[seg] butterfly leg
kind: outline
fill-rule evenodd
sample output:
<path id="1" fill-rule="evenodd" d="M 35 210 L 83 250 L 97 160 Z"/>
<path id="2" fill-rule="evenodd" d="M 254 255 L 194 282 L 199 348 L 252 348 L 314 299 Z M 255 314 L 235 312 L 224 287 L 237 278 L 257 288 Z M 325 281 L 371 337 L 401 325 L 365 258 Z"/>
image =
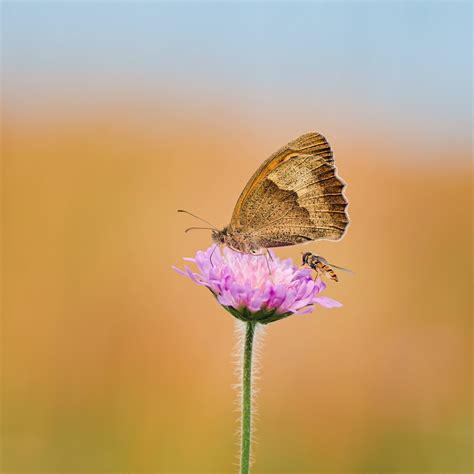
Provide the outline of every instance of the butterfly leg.
<path id="1" fill-rule="evenodd" d="M 273 260 L 272 256 L 271 255 L 268 250 L 269 249 L 264 249 L 267 251 L 264 253 L 259 253 L 251 252 L 251 255 L 258 257 L 258 256 L 262 256 L 265 258 L 268 270 L 270 275 L 272 273 L 269 261 L 267 257 L 267 253 L 269 255 L 271 260 Z"/>
<path id="2" fill-rule="evenodd" d="M 271 273 L 271 269 L 269 261 L 266 254 L 263 254 L 265 258 L 267 266 L 269 273 L 270 276 L 272 272 Z"/>
<path id="3" fill-rule="evenodd" d="M 271 270 L 270 261 L 273 262 L 273 257 L 269 249 L 266 249 L 265 258 L 266 258 L 267 264 L 269 271 L 270 276 L 272 272 Z M 268 254 L 269 260 L 267 257 Z"/>
<path id="4" fill-rule="evenodd" d="M 267 257 L 267 253 L 270 257 L 270 261 L 271 259 L 273 262 L 273 258 L 271 254 L 268 249 L 265 249 L 265 253 L 256 253 L 256 251 L 252 251 L 251 250 L 250 255 L 257 257 L 260 256 L 264 256 L 266 261 L 270 276 L 272 274 L 271 269 L 268 258 Z"/>
<path id="5" fill-rule="evenodd" d="M 214 249 L 213 249 L 209 258 L 210 258 L 210 262 L 211 266 L 214 266 L 212 262 L 212 257 L 214 253 L 219 245 L 217 244 L 215 244 Z"/>

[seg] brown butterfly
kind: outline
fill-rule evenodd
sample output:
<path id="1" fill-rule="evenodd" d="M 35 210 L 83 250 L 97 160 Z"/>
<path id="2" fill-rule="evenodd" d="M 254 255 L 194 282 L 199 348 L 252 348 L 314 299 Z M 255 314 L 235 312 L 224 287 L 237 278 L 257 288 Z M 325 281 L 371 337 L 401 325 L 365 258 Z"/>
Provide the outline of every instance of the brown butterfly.
<path id="1" fill-rule="evenodd" d="M 215 243 L 226 245 L 239 252 L 256 254 L 267 248 L 290 246 L 315 240 L 338 240 L 342 238 L 350 222 L 346 210 L 348 203 L 342 192 L 345 186 L 344 182 L 337 176 L 332 151 L 326 139 L 318 133 L 311 132 L 303 135 L 287 144 L 267 159 L 253 175 L 242 192 L 237 202 L 229 225 L 220 230 L 213 226 L 212 239 Z"/>

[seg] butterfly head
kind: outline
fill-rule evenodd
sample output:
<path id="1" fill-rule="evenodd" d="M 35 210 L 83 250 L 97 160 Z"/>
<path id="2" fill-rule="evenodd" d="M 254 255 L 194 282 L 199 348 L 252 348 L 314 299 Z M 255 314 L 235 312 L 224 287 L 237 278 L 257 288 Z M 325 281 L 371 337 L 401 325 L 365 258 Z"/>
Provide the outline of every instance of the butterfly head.
<path id="1" fill-rule="evenodd" d="M 229 227 L 225 227 L 221 230 L 212 230 L 212 238 L 213 242 L 219 245 L 224 245 L 239 253 L 258 254 L 261 247 L 253 241 L 250 235 L 237 231 L 230 230 Z"/>
<path id="2" fill-rule="evenodd" d="M 212 241 L 218 244 L 226 244 L 229 236 L 227 227 L 225 227 L 221 230 L 212 230 Z"/>

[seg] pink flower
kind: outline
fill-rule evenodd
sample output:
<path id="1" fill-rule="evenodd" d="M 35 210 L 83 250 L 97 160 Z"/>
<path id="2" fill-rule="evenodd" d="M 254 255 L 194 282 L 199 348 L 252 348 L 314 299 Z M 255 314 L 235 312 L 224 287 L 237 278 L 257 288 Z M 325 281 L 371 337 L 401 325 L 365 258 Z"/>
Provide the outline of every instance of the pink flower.
<path id="1" fill-rule="evenodd" d="M 310 269 L 296 267 L 291 259 L 281 260 L 272 253 L 271 257 L 259 256 L 238 253 L 225 246 L 223 256 L 220 250 L 213 245 L 205 251 L 197 251 L 195 258 L 187 258 L 183 259 L 197 264 L 198 272 L 194 272 L 187 266 L 184 271 L 173 267 L 178 273 L 188 277 L 197 284 L 207 287 L 214 295 L 222 306 L 237 318 L 246 321 L 257 321 L 264 324 L 295 314 L 306 314 L 311 312 L 315 304 L 328 308 L 343 306 L 338 302 L 326 297 L 317 296 L 327 286 L 320 279 L 314 280 Z"/>

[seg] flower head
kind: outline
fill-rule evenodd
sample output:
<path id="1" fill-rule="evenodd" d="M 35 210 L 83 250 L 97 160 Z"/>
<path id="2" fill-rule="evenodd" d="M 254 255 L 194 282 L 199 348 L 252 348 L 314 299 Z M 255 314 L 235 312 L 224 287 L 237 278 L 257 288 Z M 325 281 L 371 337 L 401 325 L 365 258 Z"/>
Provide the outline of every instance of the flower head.
<path id="1" fill-rule="evenodd" d="M 281 260 L 272 253 L 270 258 L 263 255 L 259 256 L 239 253 L 225 247 L 223 253 L 214 245 L 205 250 L 197 252 L 195 258 L 185 258 L 184 260 L 195 262 L 199 272 L 194 272 L 187 266 L 184 271 L 174 268 L 179 273 L 190 278 L 193 282 L 206 287 L 212 292 L 222 306 L 237 318 L 246 321 L 255 321 L 265 324 L 295 314 L 305 314 L 311 312 L 315 304 L 328 308 L 342 306 L 339 302 L 326 297 L 317 296 L 327 286 L 319 278 L 314 280 L 310 269 L 296 267 L 291 259 Z"/>

